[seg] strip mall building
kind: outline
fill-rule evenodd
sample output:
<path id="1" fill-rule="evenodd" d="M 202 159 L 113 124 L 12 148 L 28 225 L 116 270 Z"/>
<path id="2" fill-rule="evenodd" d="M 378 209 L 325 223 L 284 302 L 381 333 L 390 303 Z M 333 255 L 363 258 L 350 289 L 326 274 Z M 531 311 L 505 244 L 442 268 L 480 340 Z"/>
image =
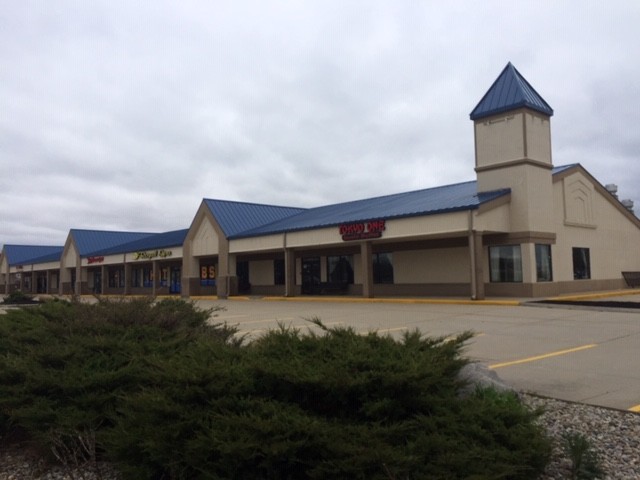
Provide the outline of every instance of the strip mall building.
<path id="1" fill-rule="evenodd" d="M 508 64 L 469 116 L 474 123 L 476 180 L 468 182 L 307 209 L 208 199 L 203 200 L 188 229 L 164 233 L 99 231 L 71 229 L 64 246 L 4 245 L 0 266 L 0 292 L 19 290 L 30 293 L 148 295 L 218 296 L 249 295 L 290 296 L 320 294 L 342 294 L 367 297 L 386 296 L 464 296 L 476 299 L 499 296 L 532 297 L 624 287 L 623 271 L 640 271 L 640 219 L 579 164 L 556 166 L 552 164 L 550 122 L 553 110 L 512 65 Z"/>

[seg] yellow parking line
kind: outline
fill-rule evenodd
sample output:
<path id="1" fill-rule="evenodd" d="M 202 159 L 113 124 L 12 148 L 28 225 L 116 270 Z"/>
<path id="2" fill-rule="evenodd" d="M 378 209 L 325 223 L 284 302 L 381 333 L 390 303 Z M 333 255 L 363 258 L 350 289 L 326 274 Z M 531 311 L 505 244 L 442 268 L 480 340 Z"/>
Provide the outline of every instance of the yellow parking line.
<path id="1" fill-rule="evenodd" d="M 531 362 L 540 360 L 552 357 L 563 355 L 580 351 L 592 348 L 597 346 L 597 344 L 589 344 L 573 348 L 549 353 L 541 355 L 530 357 L 525 358 L 517 360 L 489 365 L 489 369 L 495 369 L 509 366 Z"/>
<path id="2" fill-rule="evenodd" d="M 635 405 L 637 406 L 634 406 L 628 409 L 629 410 L 633 412 L 637 412 L 640 413 L 640 405 Z"/>

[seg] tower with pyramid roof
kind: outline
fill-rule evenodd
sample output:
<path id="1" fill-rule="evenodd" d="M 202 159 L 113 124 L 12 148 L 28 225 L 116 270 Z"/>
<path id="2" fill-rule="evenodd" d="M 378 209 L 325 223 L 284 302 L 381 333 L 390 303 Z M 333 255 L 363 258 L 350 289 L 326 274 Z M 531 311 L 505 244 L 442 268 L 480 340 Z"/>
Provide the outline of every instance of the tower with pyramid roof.
<path id="1" fill-rule="evenodd" d="M 474 122 L 475 152 L 475 169 L 477 176 L 479 192 L 511 188 L 511 209 L 510 219 L 512 232 L 551 232 L 552 228 L 550 212 L 553 208 L 551 171 L 553 167 L 551 152 L 550 119 L 554 111 L 510 62 L 501 73 L 471 113 L 470 117 Z"/>

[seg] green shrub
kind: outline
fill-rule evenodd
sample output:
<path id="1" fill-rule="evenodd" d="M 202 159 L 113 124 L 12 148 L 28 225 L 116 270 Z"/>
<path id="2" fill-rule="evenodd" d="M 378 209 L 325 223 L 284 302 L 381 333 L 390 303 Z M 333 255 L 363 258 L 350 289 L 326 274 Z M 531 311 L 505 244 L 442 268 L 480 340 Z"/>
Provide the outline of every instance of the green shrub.
<path id="1" fill-rule="evenodd" d="M 32 296 L 26 294 L 19 290 L 7 294 L 2 302 L 5 304 L 18 304 L 16 305 L 38 303 L 34 301 Z"/>
<path id="2" fill-rule="evenodd" d="M 593 448 L 590 441 L 582 434 L 578 433 L 571 433 L 564 436 L 564 442 L 563 446 L 565 453 L 571 461 L 571 480 L 592 480 L 604 477 L 604 471 L 601 465 L 600 459 L 597 453 Z"/>
<path id="3" fill-rule="evenodd" d="M 373 333 L 360 335 L 350 328 L 323 328 L 322 335 L 307 334 L 281 327 L 246 345 L 236 339 L 236 330 L 225 325 L 206 326 L 212 311 L 200 311 L 187 302 L 140 300 L 91 304 L 52 302 L 32 310 L 14 311 L 0 318 L 0 413 L 9 426 L 23 428 L 59 457 L 80 451 L 89 438 L 95 445 L 81 451 L 86 459 L 112 459 L 127 479 L 325 479 L 486 478 L 533 479 L 543 470 L 550 446 L 534 421 L 534 416 L 513 396 L 483 389 L 464 399 L 459 396 L 458 370 L 467 362 L 460 356 L 469 332 L 453 338 L 427 338 L 413 331 L 399 340 Z"/>
<path id="4" fill-rule="evenodd" d="M 306 334 L 280 327 L 241 349 L 217 348 L 214 356 L 206 348 L 169 360 L 159 369 L 166 375 L 161 384 L 127 397 L 105 440 L 128 478 L 212 479 L 217 478 L 287 479 L 492 478 L 533 479 L 542 471 L 549 455 L 549 442 L 533 421 L 535 417 L 513 395 L 481 390 L 463 400 L 458 395 L 457 371 L 466 363 L 459 355 L 469 333 L 451 339 L 422 337 L 418 332 L 407 333 L 401 341 L 373 333 L 363 336 L 348 328 L 328 329 L 321 335 Z"/>
<path id="5" fill-rule="evenodd" d="M 174 356 L 190 343 L 204 337 L 215 343 L 231 340 L 235 330 L 223 325 L 206 326 L 206 322 L 213 311 L 198 310 L 193 304 L 179 300 L 164 300 L 156 303 L 149 299 L 125 301 L 103 301 L 93 305 L 83 303 L 58 301 L 48 302 L 35 309 L 10 311 L 0 319 L 0 409 L 6 427 L 15 426 L 26 430 L 39 441 L 47 443 L 51 430 L 66 431 L 104 429 L 110 425 L 112 414 L 121 398 L 157 381 L 158 375 L 149 361 L 155 356 Z"/>

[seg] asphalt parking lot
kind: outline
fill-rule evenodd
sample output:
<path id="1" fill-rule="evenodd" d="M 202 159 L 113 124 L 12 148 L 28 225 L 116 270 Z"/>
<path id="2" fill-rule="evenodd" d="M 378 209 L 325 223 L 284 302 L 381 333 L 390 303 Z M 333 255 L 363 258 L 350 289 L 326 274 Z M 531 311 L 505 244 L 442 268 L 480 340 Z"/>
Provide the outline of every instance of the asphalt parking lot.
<path id="1" fill-rule="evenodd" d="M 202 300 L 198 302 L 204 307 L 219 305 L 225 308 L 215 319 L 236 325 L 249 339 L 281 324 L 305 330 L 317 330 L 307 319 L 317 317 L 327 326 L 350 326 L 363 334 L 372 330 L 397 336 L 408 330 L 419 329 L 424 335 L 447 336 L 469 330 L 477 334 L 469 343 L 465 353 L 469 358 L 483 363 L 496 371 L 503 380 L 517 389 L 556 398 L 627 410 L 640 411 L 640 310 L 616 310 L 562 307 L 440 303 L 424 303 L 407 299 L 392 301 L 360 301 L 353 299 L 297 298 L 293 300 L 260 299 Z"/>

